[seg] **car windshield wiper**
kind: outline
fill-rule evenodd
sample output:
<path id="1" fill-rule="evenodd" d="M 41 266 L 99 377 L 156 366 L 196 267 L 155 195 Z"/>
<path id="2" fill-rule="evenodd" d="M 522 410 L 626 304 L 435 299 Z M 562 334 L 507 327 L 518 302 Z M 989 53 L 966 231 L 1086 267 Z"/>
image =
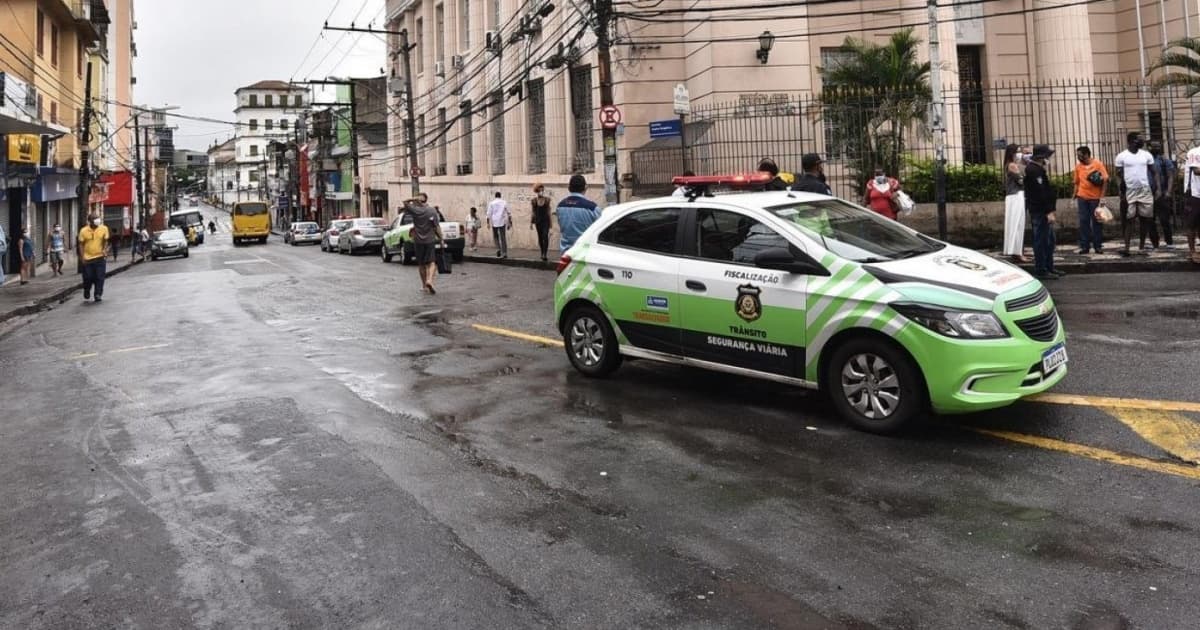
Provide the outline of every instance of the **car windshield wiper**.
<path id="1" fill-rule="evenodd" d="M 897 260 L 906 259 L 933 252 L 938 250 L 938 248 L 923 246 L 924 247 L 913 248 L 900 251 L 892 254 L 892 259 Z"/>

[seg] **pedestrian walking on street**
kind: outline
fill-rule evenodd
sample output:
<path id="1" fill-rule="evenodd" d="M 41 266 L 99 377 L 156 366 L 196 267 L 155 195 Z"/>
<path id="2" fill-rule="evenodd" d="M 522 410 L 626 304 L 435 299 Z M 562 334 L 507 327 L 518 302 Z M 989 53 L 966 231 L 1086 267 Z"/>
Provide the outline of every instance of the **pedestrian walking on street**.
<path id="1" fill-rule="evenodd" d="M 570 177 L 568 188 L 568 195 L 558 202 L 555 212 L 560 232 L 560 252 L 564 253 L 571 248 L 584 231 L 594 223 L 600 216 L 602 211 L 596 203 L 587 198 L 584 194 L 587 188 L 586 179 L 581 175 L 577 174 Z"/>
<path id="2" fill-rule="evenodd" d="M 107 250 L 109 243 L 109 230 L 103 223 L 101 217 L 92 214 L 89 218 L 89 224 L 81 228 L 78 238 L 77 253 L 83 265 L 83 278 L 84 300 L 91 299 L 94 289 L 94 298 L 97 303 L 101 302 L 103 293 L 106 274 L 106 264 Z"/>
<path id="3" fill-rule="evenodd" d="M 410 235 L 414 248 L 414 255 L 423 291 L 435 295 L 434 279 L 438 276 L 436 261 L 438 247 L 442 240 L 438 212 L 426 203 L 424 198 L 420 197 L 411 201 L 405 210 L 413 221 Z"/>
<path id="4" fill-rule="evenodd" d="M 28 228 L 22 226 L 17 245 L 20 261 L 20 285 L 28 284 L 28 281 L 32 274 L 35 261 L 35 250 L 33 241 L 29 234 Z"/>
<path id="5" fill-rule="evenodd" d="M 57 276 L 63 275 L 62 269 L 64 263 L 63 259 L 65 252 L 65 237 L 60 224 L 56 223 L 48 233 L 46 239 L 46 248 L 45 255 L 49 261 L 52 275 Z"/>
<path id="6" fill-rule="evenodd" d="M 1004 162 L 1005 176 L 1005 211 L 1002 253 L 1016 263 L 1029 262 L 1024 255 L 1024 242 L 1026 211 L 1023 181 L 1027 156 L 1029 152 L 1015 144 L 1008 144 L 1005 150 Z"/>
<path id="7" fill-rule="evenodd" d="M 4 284 L 6 267 L 8 255 L 8 239 L 5 231 L 3 225 L 0 225 L 0 286 Z"/>
<path id="8" fill-rule="evenodd" d="M 113 261 L 116 262 L 118 258 L 118 255 L 121 244 L 121 241 L 123 237 L 121 234 L 117 234 L 112 240 L 111 245 L 111 253 Z"/>
<path id="9" fill-rule="evenodd" d="M 469 208 L 469 215 L 466 224 L 467 232 L 469 236 L 469 246 L 471 251 L 477 251 L 478 238 L 478 234 L 481 226 L 481 222 L 478 216 L 476 207 Z"/>
<path id="10" fill-rule="evenodd" d="M 810 153 L 802 156 L 801 164 L 804 172 L 791 187 L 792 190 L 822 194 L 832 196 L 831 188 L 827 184 L 823 169 L 823 161 L 817 153 Z"/>
<path id="11" fill-rule="evenodd" d="M 876 166 L 874 170 L 874 176 L 866 185 L 863 203 L 876 213 L 893 220 L 897 220 L 898 214 L 896 194 L 900 189 L 900 184 L 898 180 L 887 176 L 882 166 Z"/>
<path id="12" fill-rule="evenodd" d="M 545 190 L 543 185 L 539 183 L 534 186 L 535 197 L 531 201 L 531 228 L 536 229 L 540 253 L 542 261 L 547 261 L 547 255 L 549 244 L 549 233 L 551 225 L 551 213 L 550 198 L 544 195 Z"/>
<path id="13" fill-rule="evenodd" d="M 144 261 L 151 247 L 151 237 L 144 225 L 139 225 L 139 231 L 141 244 L 140 259 Z"/>
<path id="14" fill-rule="evenodd" d="M 1107 186 L 1109 180 L 1107 169 L 1101 161 L 1093 158 L 1091 149 L 1087 146 L 1081 146 L 1076 149 L 1077 164 L 1074 171 L 1073 182 L 1078 213 L 1079 231 L 1079 254 L 1083 255 L 1093 251 L 1098 254 L 1102 253 L 1103 225 L 1097 218 L 1096 213 Z"/>
<path id="15" fill-rule="evenodd" d="M 1129 257 L 1134 223 L 1138 225 L 1141 240 L 1143 244 L 1147 233 L 1154 227 L 1154 194 L 1149 180 L 1154 174 L 1152 154 L 1143 149 L 1144 143 L 1137 131 L 1127 134 L 1127 150 L 1121 152 L 1116 158 L 1115 164 L 1123 201 L 1122 214 L 1122 228 L 1124 240 L 1124 246 L 1119 255 Z"/>
<path id="16" fill-rule="evenodd" d="M 489 226 L 492 230 L 494 240 L 497 247 L 497 258 L 507 258 L 507 232 L 511 223 L 511 218 L 508 206 L 498 190 L 487 208 L 487 218 Z"/>
<path id="17" fill-rule="evenodd" d="M 1026 168 L 1023 180 L 1026 206 L 1032 220 L 1035 276 L 1041 279 L 1055 279 L 1065 274 L 1054 269 L 1055 234 L 1054 236 L 1056 192 L 1047 172 L 1047 162 L 1055 151 L 1045 144 L 1034 145 L 1030 162 Z"/>
<path id="18" fill-rule="evenodd" d="M 1175 249 L 1173 242 L 1173 224 L 1174 182 L 1177 166 L 1175 162 L 1163 153 L 1162 143 L 1158 141 L 1152 141 L 1149 146 L 1149 151 L 1153 158 L 1156 177 L 1151 178 L 1151 186 L 1154 193 L 1154 213 L 1162 232 L 1161 246 L 1169 250 Z M 1150 225 L 1152 239 L 1155 249 L 1160 246 L 1159 236 L 1152 218 Z"/>
<path id="19" fill-rule="evenodd" d="M 1185 193 L 1185 210 L 1184 225 L 1187 232 L 1187 240 L 1190 260 L 1194 263 L 1200 264 L 1200 259 L 1196 251 L 1196 242 L 1200 232 L 1200 146 L 1187 151 L 1185 162 L 1186 168 Z"/>

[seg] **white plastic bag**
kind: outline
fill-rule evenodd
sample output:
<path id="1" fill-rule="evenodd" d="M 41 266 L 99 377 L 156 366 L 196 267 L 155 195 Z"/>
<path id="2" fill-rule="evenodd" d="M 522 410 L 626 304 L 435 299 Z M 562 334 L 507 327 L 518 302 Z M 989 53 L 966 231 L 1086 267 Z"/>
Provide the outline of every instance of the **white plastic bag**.
<path id="1" fill-rule="evenodd" d="M 894 198 L 899 211 L 899 216 L 906 217 L 912 214 L 915 208 L 915 203 L 909 195 L 903 191 L 898 191 L 894 194 Z"/>

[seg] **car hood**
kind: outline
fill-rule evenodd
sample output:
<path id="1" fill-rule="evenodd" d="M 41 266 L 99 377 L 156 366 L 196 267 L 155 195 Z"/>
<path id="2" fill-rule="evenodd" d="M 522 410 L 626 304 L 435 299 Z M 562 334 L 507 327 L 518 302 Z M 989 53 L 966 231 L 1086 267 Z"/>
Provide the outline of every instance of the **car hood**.
<path id="1" fill-rule="evenodd" d="M 949 245 L 939 251 L 906 259 L 863 265 L 867 270 L 908 299 L 950 307 L 990 309 L 998 296 L 1038 282 L 1032 276 L 1016 266 L 969 249 Z"/>

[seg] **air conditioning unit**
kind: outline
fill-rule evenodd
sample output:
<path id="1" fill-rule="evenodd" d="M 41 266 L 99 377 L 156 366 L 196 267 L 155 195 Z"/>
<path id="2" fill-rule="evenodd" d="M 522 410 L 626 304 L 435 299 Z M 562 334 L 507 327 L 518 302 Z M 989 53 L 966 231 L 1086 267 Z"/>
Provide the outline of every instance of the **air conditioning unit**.
<path id="1" fill-rule="evenodd" d="M 434 68 L 434 72 L 435 76 L 441 77 L 445 77 L 445 66 L 444 61 L 440 60 L 435 61 Z"/>
<path id="2" fill-rule="evenodd" d="M 456 70 L 462 70 L 464 67 L 464 60 L 463 56 L 459 55 L 453 55 L 451 58 L 451 66 Z"/>
<path id="3" fill-rule="evenodd" d="M 461 176 L 466 175 L 472 174 L 473 170 L 471 163 L 465 163 L 463 164 L 458 164 L 456 167 L 456 174 Z"/>
<path id="4" fill-rule="evenodd" d="M 491 30 L 485 31 L 485 48 L 494 52 L 499 52 L 500 44 L 500 38 L 497 31 Z"/>
<path id="5" fill-rule="evenodd" d="M 31 110 L 37 107 L 37 89 L 32 85 L 27 85 L 25 97 L 25 107 Z"/>
<path id="6" fill-rule="evenodd" d="M 402 96 L 405 92 L 405 83 L 403 78 L 396 77 L 389 80 L 388 87 L 389 91 L 395 96 Z"/>

